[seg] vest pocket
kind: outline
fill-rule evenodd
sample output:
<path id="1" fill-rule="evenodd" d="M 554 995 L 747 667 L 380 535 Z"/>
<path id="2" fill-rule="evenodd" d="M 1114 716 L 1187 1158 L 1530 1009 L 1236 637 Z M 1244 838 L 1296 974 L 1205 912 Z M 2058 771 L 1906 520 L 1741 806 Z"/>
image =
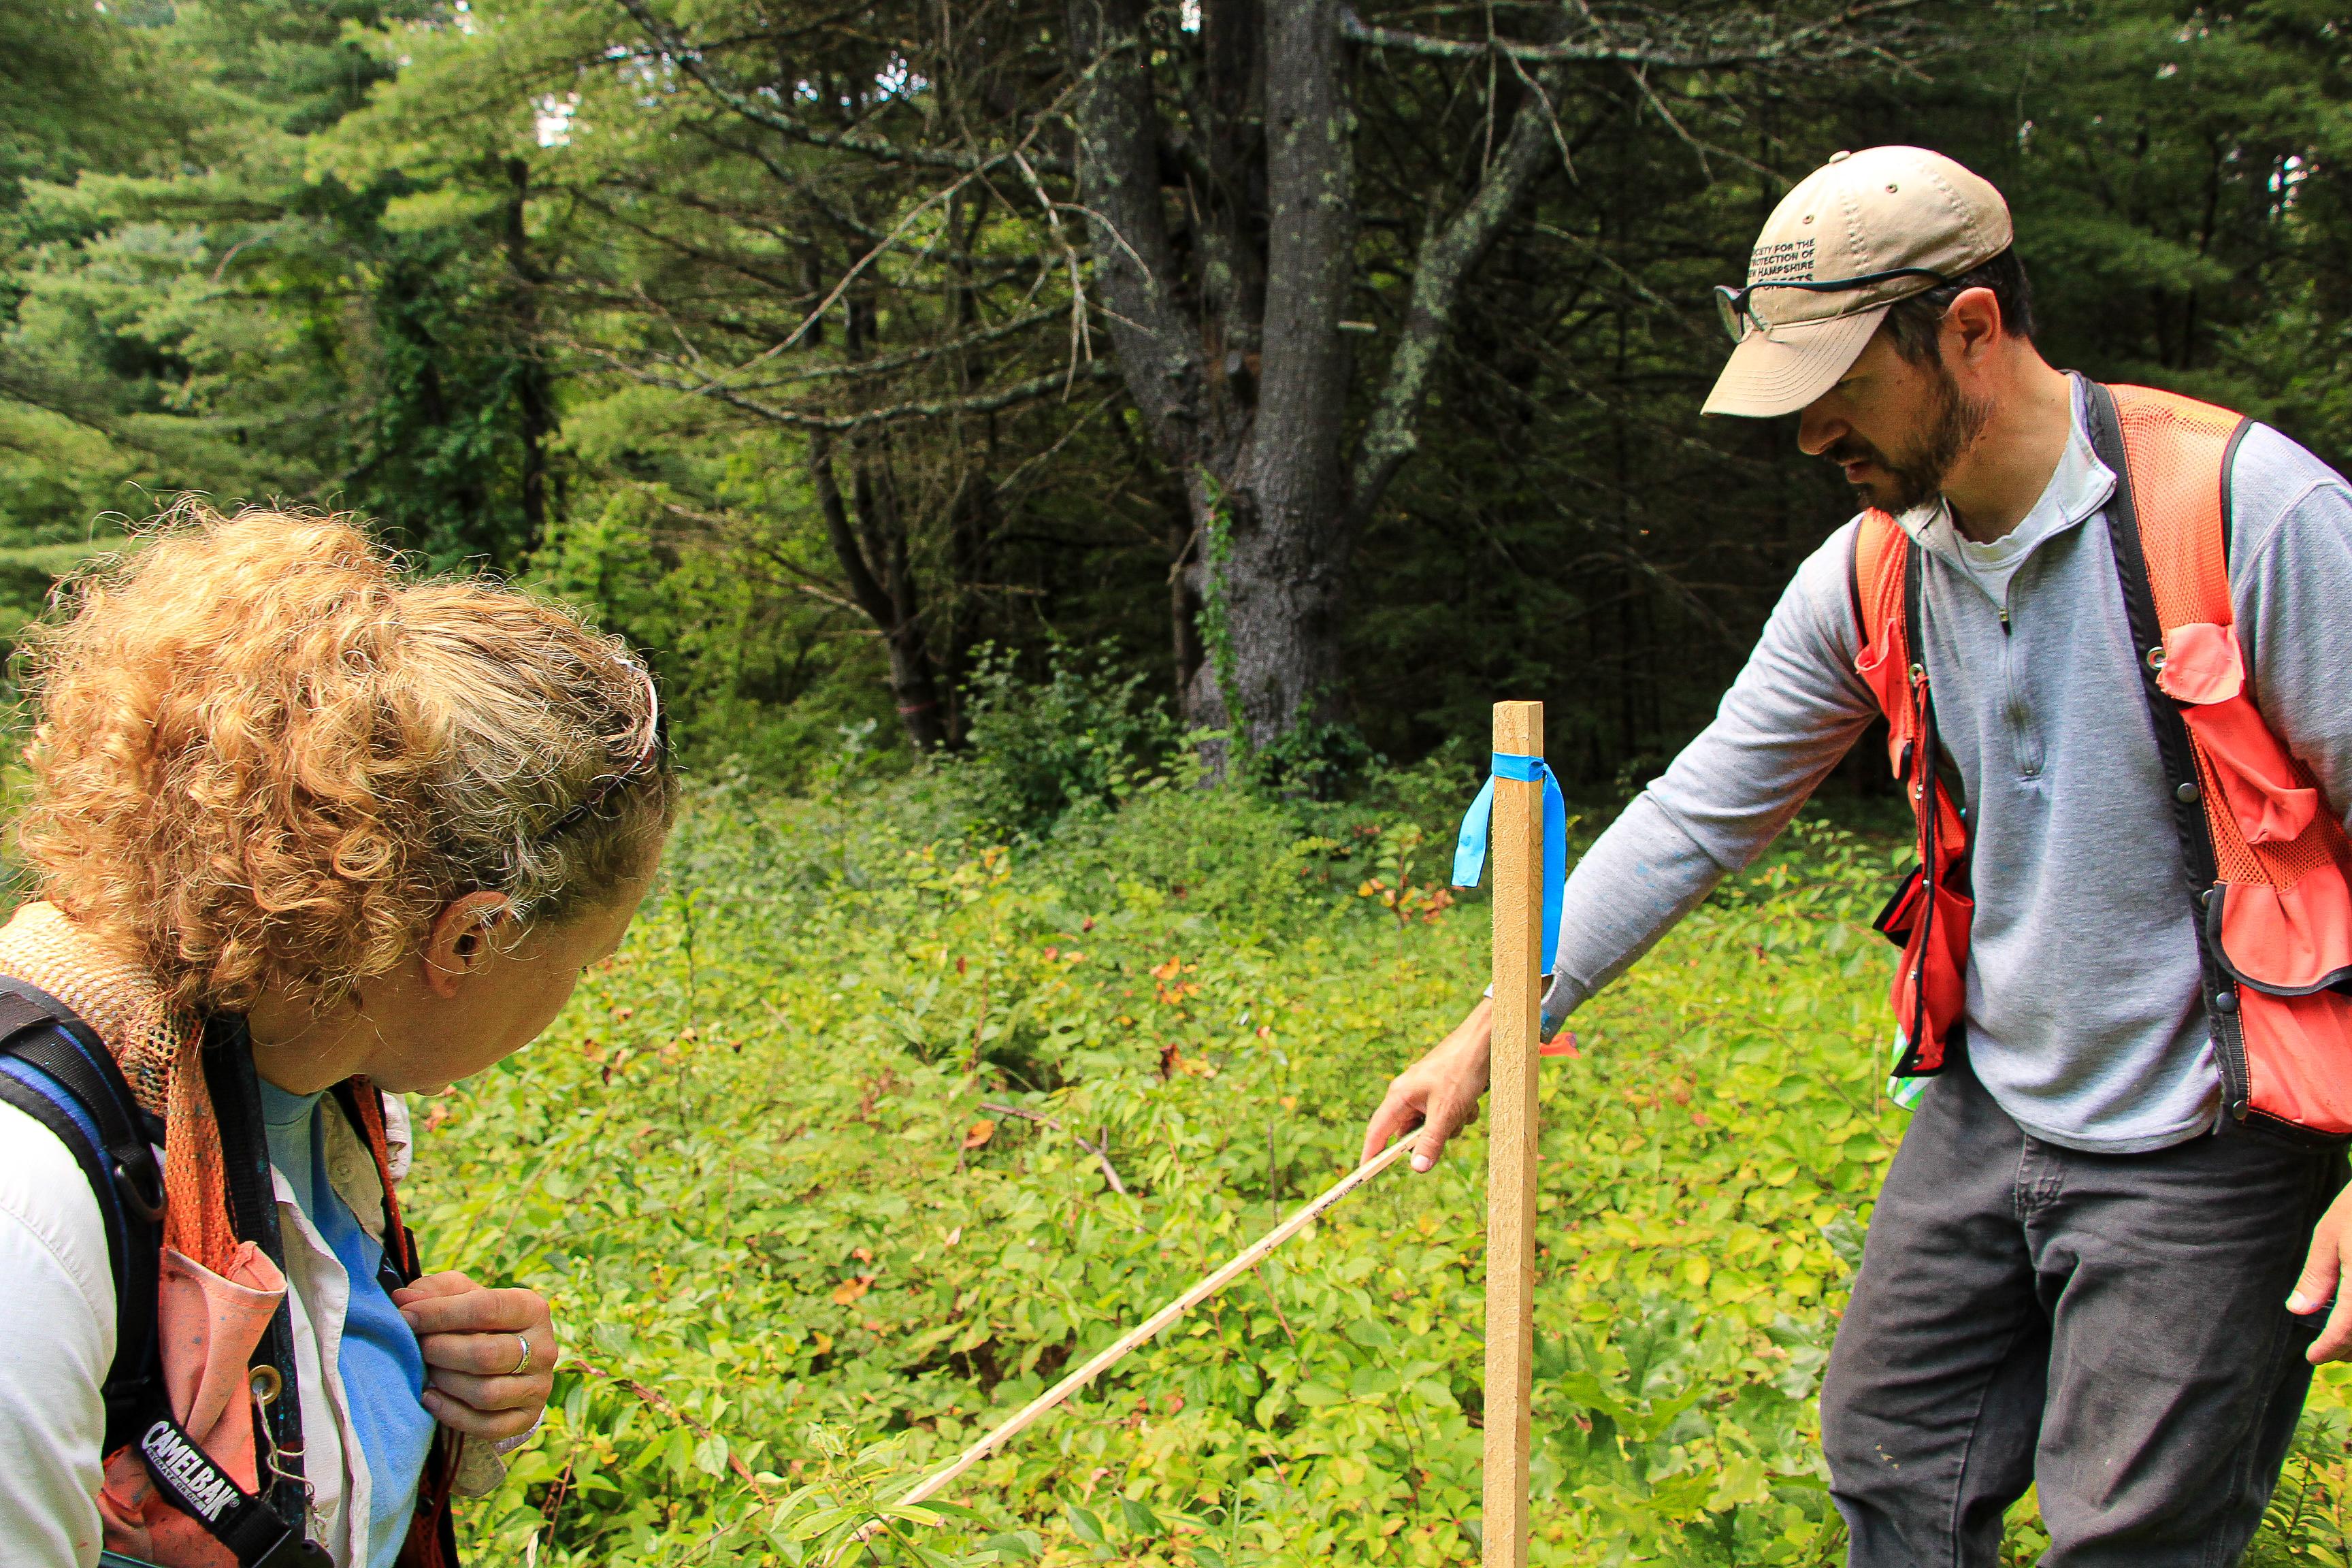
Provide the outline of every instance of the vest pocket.
<path id="1" fill-rule="evenodd" d="M 1872 923 L 1873 929 L 1898 948 L 1906 946 L 1916 921 L 1925 880 L 1922 869 L 1915 866 L 1903 879 Z"/>
<path id="2" fill-rule="evenodd" d="M 2181 705 L 2183 720 L 2207 760 L 2231 816 L 2251 844 L 2284 844 L 2301 836 L 2316 816 L 2319 798 L 2245 695 L 2242 651 L 2232 626 L 2199 622 L 2168 628 L 2158 687 Z"/>
<path id="3" fill-rule="evenodd" d="M 1874 929 L 1905 950 L 1889 994 L 1898 1027 L 1910 1050 L 1895 1070 L 1904 1076 L 1920 1076 L 1942 1070 L 1947 1048 L 1964 1016 L 1969 942 L 1973 915 L 1973 899 L 1948 886 L 1932 888 L 1922 869 L 1914 867 L 1874 922 Z"/>
<path id="4" fill-rule="evenodd" d="M 2352 985 L 2352 891 L 2342 870 L 2330 861 L 2307 869 L 2290 888 L 2281 889 L 2265 882 L 2219 883 L 2209 894 L 2206 917 L 2207 937 L 2222 967 L 2246 988 L 2287 998 Z"/>
<path id="5" fill-rule="evenodd" d="M 2329 992 L 2286 997 L 2250 989 L 2238 993 L 2251 1110 L 2323 1134 L 2352 1135 L 2352 999 Z"/>

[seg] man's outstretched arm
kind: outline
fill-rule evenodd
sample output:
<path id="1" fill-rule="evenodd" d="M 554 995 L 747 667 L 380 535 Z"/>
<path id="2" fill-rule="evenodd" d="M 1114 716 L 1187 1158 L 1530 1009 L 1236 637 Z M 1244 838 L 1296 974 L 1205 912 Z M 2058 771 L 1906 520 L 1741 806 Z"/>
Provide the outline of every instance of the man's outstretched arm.
<path id="1" fill-rule="evenodd" d="M 1709 725 L 1602 835 L 1570 874 L 1565 892 L 1559 948 L 1543 1011 L 1547 1032 L 1635 961 L 1730 872 L 1749 863 L 1769 844 L 1876 714 L 1875 703 L 1853 669 L 1860 641 L 1851 605 L 1853 526 L 1849 523 L 1804 563 L 1780 602 L 1748 663 Z M 1394 1079 L 1366 1129 L 1365 1159 L 1416 1126 L 1429 1129 L 1412 1160 L 1416 1170 L 1429 1170 L 1447 1141 L 1474 1117 L 1487 1083 L 1492 1004 L 1482 1000 L 1444 1040 Z"/>

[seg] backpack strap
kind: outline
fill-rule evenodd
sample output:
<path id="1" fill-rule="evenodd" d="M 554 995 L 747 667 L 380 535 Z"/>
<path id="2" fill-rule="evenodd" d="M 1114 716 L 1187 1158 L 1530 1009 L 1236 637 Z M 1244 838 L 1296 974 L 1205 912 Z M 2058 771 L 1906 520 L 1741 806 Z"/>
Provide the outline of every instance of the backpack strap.
<path id="1" fill-rule="evenodd" d="M 1890 513 L 1874 508 L 1862 513 L 1856 528 L 1851 587 L 1862 647 L 1874 642 L 1885 629 L 1887 616 L 1901 605 L 1911 541 Z"/>
<path id="2" fill-rule="evenodd" d="M 206 1019 L 199 1057 L 222 1150 L 224 1191 L 235 1236 L 256 1245 L 283 1273 L 285 1258 L 257 1079 L 244 1018 L 217 1015 Z M 250 1365 L 276 1373 L 280 1392 L 265 1409 L 256 1440 L 263 1445 L 259 1472 L 270 1481 L 265 1491 L 280 1517 L 293 1521 L 308 1518 L 309 1492 L 302 1472 L 304 1447 L 289 1289 L 255 1349 Z"/>
<path id="3" fill-rule="evenodd" d="M 163 1138 L 161 1121 L 140 1108 L 110 1052 L 73 1010 L 51 994 L 14 977 L 0 976 L 0 1098 L 43 1123 L 75 1157 L 97 1201 L 105 1229 L 116 1303 L 117 1349 L 102 1388 L 107 1421 L 102 1452 L 110 1453 L 131 1442 L 164 1400 L 156 1336 L 157 1296 L 165 1192 L 152 1146 Z"/>
<path id="4" fill-rule="evenodd" d="M 156 1326 L 166 1186 L 152 1147 L 165 1137 L 163 1121 L 140 1107 L 111 1053 L 78 1014 L 53 995 L 13 976 L 0 975 L 0 1099 L 37 1119 L 72 1152 L 97 1200 L 106 1232 L 116 1301 L 117 1351 L 102 1388 L 107 1420 L 101 1454 L 135 1447 L 157 1489 L 224 1545 L 243 1568 L 329 1568 L 329 1555 L 285 1521 L 307 1518 L 289 1310 L 283 1303 L 254 1361 L 269 1363 L 284 1393 L 268 1409 L 277 1451 L 295 1463 L 263 1461 L 274 1482 L 264 1498 L 248 1495 L 217 1466 L 172 1414 L 163 1377 Z M 224 1088 L 236 1093 L 231 1115 L 218 1116 L 230 1166 L 232 1207 L 240 1230 L 279 1261 L 274 1200 L 248 1050 L 240 1049 L 242 1080 L 226 1059 L 205 1061 L 217 1115 Z M 258 1152 L 257 1193 L 250 1165 Z"/>

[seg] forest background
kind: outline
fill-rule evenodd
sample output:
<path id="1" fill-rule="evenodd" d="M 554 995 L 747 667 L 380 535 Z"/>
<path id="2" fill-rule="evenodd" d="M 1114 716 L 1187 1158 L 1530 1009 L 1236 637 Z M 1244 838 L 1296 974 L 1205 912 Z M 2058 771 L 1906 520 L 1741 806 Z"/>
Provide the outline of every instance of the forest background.
<path id="1" fill-rule="evenodd" d="M 1475 994 L 1485 921 L 1442 883 L 1496 697 L 1543 699 L 1550 759 L 1593 802 L 1622 798 L 1703 723 L 1793 567 L 1851 509 L 1782 422 L 1702 422 L 1696 410 L 1726 350 L 1710 300 L 1787 184 L 1838 148 L 1907 140 L 1955 153 L 2009 194 L 2053 362 L 2230 403 L 2347 466 L 2352 413 L 2339 363 L 2352 303 L 2346 0 L 2202 6 L 2141 0 L 0 0 L 0 633 L 37 613 L 53 579 L 184 496 L 356 510 L 434 567 L 486 566 L 569 596 L 650 653 L 698 787 L 635 934 L 538 1047 L 425 1106 L 411 1210 L 433 1259 L 545 1290 L 570 1337 L 548 1427 L 464 1525 L 477 1560 L 545 1564 L 821 1562 L 886 1498 L 1350 1164 L 1377 1087 Z M 1733 879 L 1575 1024 L 1584 1054 L 1546 1067 L 1535 1563 L 1833 1563 L 1843 1549 L 1819 1460 L 1814 1391 L 1900 1114 L 1883 1096 L 1886 951 L 1865 928 L 1904 850 L 1849 801 Z M 1224 1568 L 1466 1562 L 1477 1548 L 1483 1128 L 1429 1179 L 1392 1178 L 983 1468 L 893 1560 Z M 2250 1563 L 2352 1562 L 2352 1386 L 2325 1373 Z M 2004 1563 L 2046 1546 L 2031 1499 L 2011 1512 Z M 1880 788 L 1863 744 L 1841 788 Z"/>
<path id="2" fill-rule="evenodd" d="M 2054 362 L 2211 396 L 2275 423 L 2341 468 L 2352 451 L 2352 405 L 2337 364 L 2352 302 L 2343 6 L 2317 0 L 2203 6 L 2139 0 L 1588 5 L 946 0 L 5 0 L 0 43 L 0 576 L 28 613 L 55 572 L 182 493 L 358 510 L 434 564 L 485 563 L 572 594 L 654 653 L 690 753 L 794 786 L 847 745 L 876 760 L 964 743 L 981 705 L 1066 676 L 1133 721 L 1234 733 L 1255 770 L 1317 794 L 1482 729 L 1496 693 L 1543 698 L 1561 771 L 1599 789 L 1640 779 L 1702 723 L 1795 563 L 1850 510 L 1840 486 L 1775 423 L 1700 420 L 1696 409 L 1725 349 L 1707 289 L 1740 277 L 1754 228 L 1789 183 L 1838 147 L 1908 140 L 1953 153 L 2009 193 Z"/>

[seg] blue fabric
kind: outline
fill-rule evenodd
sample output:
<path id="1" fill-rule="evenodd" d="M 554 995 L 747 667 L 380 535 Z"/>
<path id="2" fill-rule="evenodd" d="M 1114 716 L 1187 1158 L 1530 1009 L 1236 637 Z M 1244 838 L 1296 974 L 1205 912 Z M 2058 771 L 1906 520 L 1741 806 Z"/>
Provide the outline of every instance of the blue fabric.
<path id="1" fill-rule="evenodd" d="M 1542 845 L 1544 863 L 1541 877 L 1543 920 L 1540 952 L 1544 973 L 1552 973 L 1559 936 L 1563 889 L 1566 879 L 1566 819 L 1564 798 L 1557 780 L 1540 757 L 1493 752 L 1491 773 L 1463 819 L 1458 835 L 1452 881 L 1455 887 L 1475 888 L 1481 881 L 1487 847 L 1496 778 L 1543 783 Z"/>
<path id="2" fill-rule="evenodd" d="M 13 1055 L 0 1054 L 0 1072 L 27 1087 L 60 1110 L 79 1130 L 91 1151 L 104 1158 L 106 1145 L 93 1119 L 76 1096 L 46 1072 Z M 128 1247 L 126 1219 L 118 1195 L 110 1190 L 94 1193 L 110 1237 L 110 1245 L 119 1249 Z"/>
<path id="3" fill-rule="evenodd" d="M 326 1165 L 321 1117 L 341 1113 L 322 1104 L 322 1095 L 295 1096 L 264 1080 L 259 1084 L 271 1163 L 288 1180 L 303 1212 L 341 1263 L 351 1281 L 340 1356 L 341 1376 L 372 1487 L 366 1568 L 391 1568 L 407 1534 L 434 1431 L 434 1417 L 420 1403 L 426 1373 L 420 1346 L 379 1279 L 383 1247 L 362 1229 L 350 1207 L 331 1188 Z"/>

